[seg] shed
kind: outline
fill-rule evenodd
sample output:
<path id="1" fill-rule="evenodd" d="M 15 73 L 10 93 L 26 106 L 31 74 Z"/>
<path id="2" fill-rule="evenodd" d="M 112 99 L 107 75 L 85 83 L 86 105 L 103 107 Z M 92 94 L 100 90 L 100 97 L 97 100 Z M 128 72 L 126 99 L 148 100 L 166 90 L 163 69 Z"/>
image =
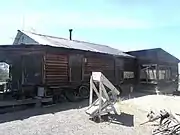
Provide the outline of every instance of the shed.
<path id="1" fill-rule="evenodd" d="M 138 60 L 138 76 L 139 76 L 137 81 L 138 81 L 139 84 L 145 84 L 145 86 L 146 88 L 143 87 L 143 89 L 147 89 L 147 84 L 155 86 L 156 89 L 161 90 L 163 91 L 161 92 L 171 92 L 175 90 L 177 90 L 178 84 L 178 64 L 180 61 L 179 59 L 167 52 L 161 48 L 153 48 L 155 49 L 150 49 L 133 51 L 127 52 L 129 54 L 135 56 Z"/>
<path id="2" fill-rule="evenodd" d="M 93 71 L 97 72 L 98 71 L 102 72 L 115 86 L 119 87 L 122 81 L 124 85 L 134 84 L 135 74 L 134 68 L 135 61 L 134 57 L 119 50 L 110 47 L 105 45 L 101 45 L 82 41 L 73 40 L 45 35 L 30 32 L 18 31 L 17 35 L 14 41 L 13 45 L 8 45 L 0 46 L 1 61 L 5 61 L 12 64 L 11 74 L 15 76 L 12 79 L 12 86 L 16 89 L 25 91 L 26 87 L 29 89 L 36 88 L 40 86 L 45 88 L 47 90 L 45 95 L 54 95 L 52 96 L 60 95 L 62 91 L 75 91 L 82 96 L 81 89 L 85 90 L 83 86 L 88 87 L 90 76 Z"/>

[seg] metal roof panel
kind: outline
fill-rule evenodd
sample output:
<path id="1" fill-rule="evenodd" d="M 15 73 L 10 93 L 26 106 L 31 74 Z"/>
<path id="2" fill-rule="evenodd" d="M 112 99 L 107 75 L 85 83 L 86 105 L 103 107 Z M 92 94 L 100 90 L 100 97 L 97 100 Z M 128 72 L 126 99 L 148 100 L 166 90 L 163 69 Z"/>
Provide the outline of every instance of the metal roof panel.
<path id="1" fill-rule="evenodd" d="M 34 40 L 40 44 L 44 45 L 48 45 L 58 47 L 62 47 L 66 48 L 77 49 L 86 51 L 90 51 L 95 52 L 104 53 L 112 55 L 122 56 L 125 57 L 129 57 L 134 58 L 134 56 L 132 56 L 121 51 L 105 45 L 96 44 L 82 41 L 75 40 L 71 40 L 63 38 L 51 36 L 39 34 L 30 32 L 22 31 L 21 32 L 23 33 Z"/>

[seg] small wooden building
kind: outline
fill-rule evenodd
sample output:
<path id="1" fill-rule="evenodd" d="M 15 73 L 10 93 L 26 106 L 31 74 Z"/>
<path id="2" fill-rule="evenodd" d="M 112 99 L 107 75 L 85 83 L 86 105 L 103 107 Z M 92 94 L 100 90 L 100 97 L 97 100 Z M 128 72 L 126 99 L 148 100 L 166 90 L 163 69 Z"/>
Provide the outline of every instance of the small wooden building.
<path id="1" fill-rule="evenodd" d="M 178 86 L 178 64 L 180 61 L 180 60 L 170 54 L 164 50 L 160 48 L 153 48 L 155 49 L 151 49 L 135 51 L 127 52 L 127 53 L 136 57 L 137 59 L 138 68 L 137 71 L 137 81 L 136 79 L 137 86 L 137 90 L 141 90 L 151 92 L 155 92 L 159 91 L 163 93 L 171 93 L 176 90 L 177 90 Z"/>
<path id="2" fill-rule="evenodd" d="M 138 91 L 143 90 L 143 91 L 154 92 L 158 90 L 165 92 L 172 92 L 178 88 L 178 66 L 179 60 L 170 54 L 160 48 L 147 50 L 133 51 L 125 53 L 121 51 L 108 46 L 91 43 L 69 39 L 61 38 L 28 32 L 18 31 L 17 35 L 14 41 L 13 45 L 0 45 L 0 62 L 5 62 L 10 65 L 10 78 L 8 87 L 20 97 L 29 96 L 33 97 L 38 95 L 37 89 L 42 88 L 45 90 L 44 97 L 56 97 L 58 100 L 63 93 L 70 101 L 75 101 L 77 95 L 81 98 L 86 98 L 89 94 L 89 81 L 92 72 L 102 72 L 122 93 L 127 94 L 134 88 Z"/>
<path id="3" fill-rule="evenodd" d="M 136 75 L 134 66 L 136 62 L 135 57 L 113 48 L 107 46 L 67 39 L 32 33 L 18 31 L 16 38 L 13 45 L 8 45 L 0 46 L 0 60 L 9 64 L 11 68 L 10 72 L 12 77 L 11 80 L 12 85 L 12 89 L 18 91 L 24 96 L 25 90 L 29 95 L 36 96 L 37 94 L 37 89 L 42 86 L 46 91 L 44 96 L 54 96 L 61 95 L 63 91 L 65 94 L 70 93 L 76 95 L 80 95 L 80 97 L 87 97 L 88 91 L 88 87 L 91 74 L 93 71 L 97 72 L 101 72 L 116 86 L 120 89 L 126 88 L 134 85 Z"/>

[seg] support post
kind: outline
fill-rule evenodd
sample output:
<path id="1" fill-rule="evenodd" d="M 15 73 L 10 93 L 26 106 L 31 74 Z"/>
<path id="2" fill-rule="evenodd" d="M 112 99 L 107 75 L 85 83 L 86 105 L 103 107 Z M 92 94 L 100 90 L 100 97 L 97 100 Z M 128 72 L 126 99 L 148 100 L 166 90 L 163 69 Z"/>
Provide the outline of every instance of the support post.
<path id="1" fill-rule="evenodd" d="M 90 80 L 90 92 L 89 105 L 93 104 L 92 103 L 93 94 L 93 90 L 92 86 L 93 84 L 93 80 L 91 79 L 93 79 L 91 75 Z"/>
<path id="2" fill-rule="evenodd" d="M 156 67 L 156 72 L 157 84 L 158 86 L 159 76 L 159 64 L 157 64 Z"/>
<path id="3" fill-rule="evenodd" d="M 99 100 L 99 120 L 101 123 L 101 116 L 102 102 L 102 83 L 100 78 L 99 87 L 99 95 L 100 93 Z"/>
<path id="4" fill-rule="evenodd" d="M 156 92 L 159 96 L 159 91 L 160 93 L 159 88 L 159 64 L 157 64 L 156 67 L 156 75 L 157 81 L 157 85 L 155 89 Z"/>
<path id="5" fill-rule="evenodd" d="M 87 110 L 86 109 L 86 113 L 90 115 L 94 121 L 99 122 L 97 123 L 102 122 L 102 118 L 101 115 L 105 115 L 102 113 L 110 113 L 113 109 L 115 112 L 114 106 L 114 102 L 117 102 L 118 95 L 120 94 L 118 90 L 113 85 L 101 72 L 93 72 L 91 77 L 90 80 L 90 91 L 89 106 Z M 92 101 L 93 95 L 93 91 L 95 92 L 98 97 L 93 103 Z M 95 87 L 94 81 L 99 82 L 99 90 L 97 90 L 96 85 Z M 107 93 L 106 87 L 109 88 L 111 93 Z M 112 97 L 109 97 L 110 96 Z"/>

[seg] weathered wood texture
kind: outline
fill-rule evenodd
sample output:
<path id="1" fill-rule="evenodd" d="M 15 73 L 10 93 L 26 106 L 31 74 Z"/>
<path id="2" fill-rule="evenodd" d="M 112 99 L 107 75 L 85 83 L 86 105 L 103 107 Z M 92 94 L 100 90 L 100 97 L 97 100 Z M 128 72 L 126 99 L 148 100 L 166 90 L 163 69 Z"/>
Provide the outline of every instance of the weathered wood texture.
<path id="1" fill-rule="evenodd" d="M 84 82 L 89 83 L 90 77 L 92 72 L 101 72 L 114 84 L 119 84 L 123 79 L 123 73 L 126 69 L 126 71 L 134 71 L 134 65 L 131 61 L 131 59 L 125 59 L 125 57 L 121 57 L 117 58 L 116 56 L 104 54 L 96 53 L 85 51 L 70 49 L 59 48 L 44 46 L 22 46 L 18 45 L 20 46 L 4 48 L 0 49 L 3 53 L 5 53 L 8 59 L 14 61 L 13 56 L 18 56 L 20 59 L 22 55 L 36 56 L 36 54 L 40 54 L 41 58 L 35 59 L 36 61 L 35 63 L 31 61 L 26 62 L 29 68 L 27 69 L 32 69 L 29 67 L 36 67 L 35 64 L 40 63 L 42 65 L 37 68 L 41 70 L 39 77 L 42 77 L 40 82 L 38 77 L 38 82 L 37 84 L 35 80 L 37 80 L 32 77 L 28 78 L 27 76 L 26 80 L 30 80 L 36 85 L 40 84 L 54 87 L 55 86 L 62 87 L 66 87 L 66 86 L 75 88 L 79 85 Z M 20 69 L 18 80 L 18 85 L 21 85 L 22 73 Z M 10 59 L 7 54 L 14 54 Z M 128 79 L 124 80 L 128 83 L 133 83 L 128 81 Z M 32 72 L 32 76 L 33 74 L 36 72 Z M 3 60 L 5 59 L 3 56 Z M 17 65 L 21 65 L 21 63 Z M 15 80 L 16 85 L 16 77 Z M 130 79 L 133 80 L 135 79 Z"/>
<path id="2" fill-rule="evenodd" d="M 114 61 L 113 57 L 112 59 L 106 59 L 101 57 L 97 58 L 99 57 L 90 57 L 90 56 L 86 58 L 87 62 L 85 63 L 84 70 L 84 75 L 85 79 L 84 77 L 85 80 L 89 80 L 92 72 L 102 72 L 109 80 L 113 82 L 115 81 L 114 78 L 115 80 L 114 67 Z"/>
<path id="3" fill-rule="evenodd" d="M 68 57 L 67 55 L 57 54 L 47 54 L 45 57 L 44 65 L 45 67 L 44 71 L 45 81 L 47 85 L 57 85 L 68 81 Z"/>
<path id="4" fill-rule="evenodd" d="M 69 82 L 77 83 L 81 83 L 81 82 L 83 79 L 83 55 L 77 54 L 70 54 L 69 57 Z"/>

